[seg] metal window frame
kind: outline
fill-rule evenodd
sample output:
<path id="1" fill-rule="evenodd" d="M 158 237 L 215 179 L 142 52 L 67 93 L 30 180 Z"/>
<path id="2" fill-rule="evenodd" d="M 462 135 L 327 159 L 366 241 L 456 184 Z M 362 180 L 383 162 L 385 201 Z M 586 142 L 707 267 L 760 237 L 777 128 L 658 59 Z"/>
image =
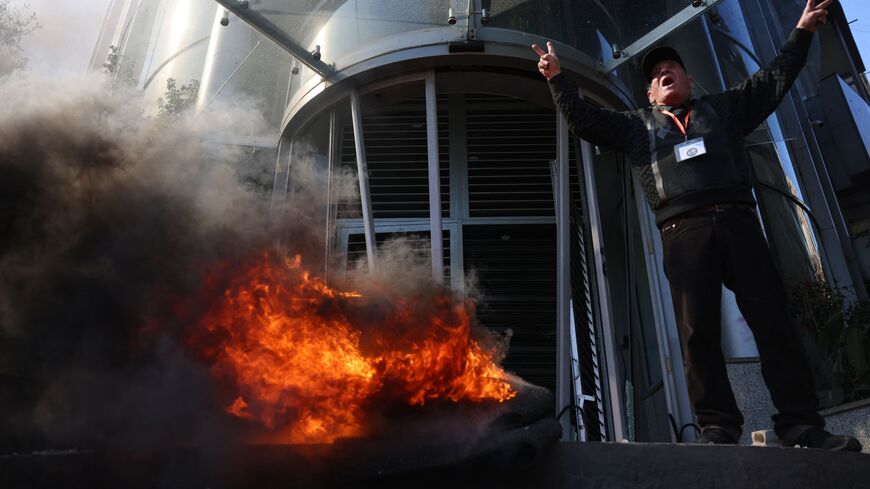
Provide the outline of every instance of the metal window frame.
<path id="1" fill-rule="evenodd" d="M 572 338 L 570 308 L 571 301 L 570 266 L 570 214 L 569 201 L 570 197 L 569 186 L 569 135 L 567 122 L 562 114 L 557 113 L 557 135 L 556 176 L 554 184 L 557 243 L 557 307 L 556 336 L 557 340 L 556 351 L 556 413 L 562 413 L 564 409 L 577 404 L 577 398 L 571 399 L 573 375 L 573 368 L 571 344 Z M 563 440 L 567 440 L 571 431 L 570 418 L 562 416 L 559 421 L 562 426 Z M 582 431 L 582 421 L 578 426 Z"/>
<path id="2" fill-rule="evenodd" d="M 867 296 L 862 275 L 855 259 L 848 228 L 827 170 L 827 166 L 806 106 L 803 102 L 812 94 L 800 93 L 800 88 L 791 90 L 778 109 L 787 117 L 794 118 L 800 124 L 804 157 L 798 154 L 793 160 L 807 203 L 813 210 L 813 215 L 818 225 L 816 237 L 820 244 L 820 254 L 828 260 L 829 269 L 825 269 L 826 277 L 845 292 L 847 302 Z M 769 57 L 778 50 L 778 43 L 787 33 L 775 14 L 775 7 L 769 2 L 740 0 L 743 8 L 757 12 L 766 20 L 762 25 L 762 32 L 757 34 L 750 29 L 750 38 L 758 44 L 757 48 Z M 835 21 L 833 28 L 837 29 L 841 43 L 844 35 Z"/>
<path id="3" fill-rule="evenodd" d="M 271 199 L 271 206 L 273 207 L 286 200 L 289 186 L 289 181 L 290 167 L 292 163 L 292 154 L 295 137 L 291 138 L 280 138 L 277 149 L 278 155 L 277 159 Z"/>
<path id="4" fill-rule="evenodd" d="M 586 195 L 589 220 L 595 282 L 593 289 L 595 302 L 596 330 L 604 366 L 608 379 L 602 386 L 602 394 L 606 405 L 608 439 L 619 440 L 626 438 L 621 399 L 623 394 L 616 377 L 616 350 L 604 262 L 602 226 L 598 209 L 593 166 L 593 148 L 588 142 L 582 142 L 579 157 L 583 167 L 580 174 Z M 558 224 L 557 217 L 469 217 L 467 202 L 467 160 L 459 151 L 465 149 L 452 144 L 458 131 L 463 130 L 457 120 L 464 110 L 464 94 L 451 92 L 447 98 L 450 138 L 451 217 L 441 218 L 441 229 L 451 231 L 451 286 L 456 290 L 462 290 L 464 269 L 462 240 L 464 225 L 531 224 Z M 662 252 L 650 246 L 652 255 L 648 255 L 647 269 L 660 349 L 660 357 L 669 411 L 682 423 L 691 422 L 692 414 L 688 400 L 678 336 L 666 284 L 658 259 Z M 407 232 L 432 230 L 431 213 L 429 218 L 381 218 L 368 224 L 360 219 L 335 219 L 336 249 L 346 249 L 349 235 L 369 229 L 374 242 L 376 232 Z M 564 377 L 558 385 L 566 385 L 556 393 L 563 404 L 570 395 L 571 369 L 570 355 L 570 295 L 565 301 L 565 294 L 571 292 L 569 284 L 558 289 L 559 296 L 567 307 L 558 304 L 557 377 L 561 371 Z M 351 96 L 372 91 L 426 79 L 428 72 L 421 72 L 352 89 Z M 645 243 L 651 243 L 654 226 L 644 201 L 637 200 L 639 215 L 648 219 L 641 225 Z M 557 130 L 557 145 L 567 141 L 567 126 L 560 122 L 563 130 Z M 437 104 L 427 104 L 427 122 L 433 115 L 437 124 Z M 559 270 L 570 271 L 564 257 L 559 260 Z M 361 111 L 357 100 L 358 126 L 361 126 Z M 569 153 L 563 149 L 557 157 L 567 159 Z"/>
<path id="5" fill-rule="evenodd" d="M 329 279 L 333 249 L 333 229 L 335 226 L 337 207 L 333 202 L 333 175 L 340 162 L 338 116 L 334 108 L 329 111 L 329 126 L 327 178 L 327 197 L 326 201 L 327 213 L 325 228 L 325 242 L 324 279 L 328 284 Z"/>
<path id="6" fill-rule="evenodd" d="M 448 125 L 450 192 L 450 218 L 458 223 L 455 230 L 451 232 L 451 266 L 455 267 L 451 272 L 451 289 L 464 293 L 465 283 L 463 276 L 465 268 L 464 259 L 464 239 L 463 222 L 468 216 L 467 142 L 464 136 L 467 128 L 466 117 L 465 94 L 459 93 L 449 93 L 448 98 Z"/>
<path id="7" fill-rule="evenodd" d="M 641 236 L 645 245 L 645 262 L 659 349 L 659 358 L 664 386 L 666 405 L 669 413 L 674 416 L 676 422 L 681 426 L 694 421 L 694 415 L 688 395 L 688 388 L 682 354 L 682 344 L 676 325 L 676 319 L 667 278 L 660 258 L 663 254 L 663 249 L 653 213 L 648 207 L 641 184 L 633 178 L 635 201 L 637 207 Z M 687 435 L 686 441 L 691 441 L 696 434 L 690 431 Z M 676 441 L 676 434 L 672 432 L 672 441 Z"/>
<path id="8" fill-rule="evenodd" d="M 425 95 L 428 163 L 428 175 L 430 218 L 430 239 L 432 270 L 432 278 L 439 283 L 443 282 L 443 245 L 442 238 L 440 172 L 436 88 L 434 70 L 429 70 L 425 76 Z"/>
<path id="9" fill-rule="evenodd" d="M 359 220 L 344 219 L 339 221 L 336 228 L 335 249 L 341 251 L 342 255 L 341 261 L 338 263 L 341 267 L 337 275 L 345 278 L 347 267 L 347 256 L 346 252 L 349 244 L 349 236 L 357 234 L 365 234 L 365 229 Z M 424 217 L 415 221 L 409 220 L 396 220 L 392 222 L 384 222 L 380 220 L 376 231 L 380 233 L 410 233 L 426 231 L 431 231 L 431 224 Z M 455 274 L 461 275 L 461 270 L 454 262 L 455 252 L 453 248 L 455 242 L 454 235 L 461 227 L 461 223 L 453 222 L 443 222 L 440 235 L 445 230 L 449 232 L 451 241 L 450 260 L 451 281 Z M 441 254 L 443 258 L 443 247 L 439 246 Z"/>
<path id="10" fill-rule="evenodd" d="M 364 228 L 366 239 L 366 247 L 369 269 L 372 273 L 376 268 L 376 256 L 377 246 L 375 234 L 375 229 L 368 176 L 362 119 L 362 111 L 359 90 L 353 89 L 350 94 L 351 106 L 351 112 L 358 174 L 360 198 L 361 202 Z"/>
<path id="11" fill-rule="evenodd" d="M 622 398 L 622 389 L 618 384 L 616 375 L 618 371 L 616 362 L 617 350 L 614 334 L 613 320 L 611 314 L 611 304 L 606 274 L 603 235 L 595 181 L 594 161 L 592 145 L 587 141 L 581 140 L 581 151 L 577 158 L 582 166 L 581 177 L 585 192 L 585 206 L 590 232 L 596 287 L 594 296 L 596 300 L 597 331 L 601 344 L 607 378 L 605 393 L 608 407 L 608 429 L 614 441 L 624 440 L 626 435 Z M 578 93 L 583 96 L 582 90 L 578 89 Z"/>
<path id="12" fill-rule="evenodd" d="M 564 319 L 562 309 L 567 306 L 568 322 L 567 335 L 561 327 L 561 321 L 557 323 L 557 339 L 563 343 L 557 347 L 557 387 L 562 394 L 557 399 L 557 412 L 564 416 L 564 409 L 570 409 L 572 404 L 568 402 L 568 391 L 572 392 L 577 441 L 584 442 L 588 440 L 588 436 L 582 409 L 587 401 L 597 402 L 602 396 L 599 380 L 589 388 L 583 387 L 573 295 L 573 289 L 571 285 L 571 275 L 575 270 L 572 266 L 570 254 L 571 241 L 574 230 L 570 225 L 570 192 L 568 184 L 562 184 L 571 177 L 560 172 L 564 167 L 570 175 L 570 158 L 567 146 L 570 142 L 567 125 L 563 115 L 559 114 L 557 121 L 557 137 L 559 144 L 557 160 L 550 161 L 554 201 L 554 207 L 557 214 L 557 313 L 559 321 Z M 597 358 L 597 343 L 595 335 L 595 319 L 590 307 L 587 319 L 592 326 L 592 335 L 591 339 L 593 354 L 592 362 L 597 379 L 600 375 L 599 364 Z M 569 439 L 569 433 L 573 433 L 567 420 L 560 419 L 563 431 L 563 439 Z M 603 410 L 599 410 L 599 424 L 602 429 L 606 426 Z M 588 267 L 585 277 L 586 293 L 590 301 Z M 569 382 L 560 377 L 565 375 L 569 368 L 572 377 Z M 568 229 L 567 242 L 563 243 L 563 229 Z M 565 366 L 565 362 L 570 362 L 570 367 Z M 584 241 L 581 248 L 586 249 Z M 581 239 L 578 235 L 572 239 Z M 586 391 L 593 391 L 591 395 Z"/>

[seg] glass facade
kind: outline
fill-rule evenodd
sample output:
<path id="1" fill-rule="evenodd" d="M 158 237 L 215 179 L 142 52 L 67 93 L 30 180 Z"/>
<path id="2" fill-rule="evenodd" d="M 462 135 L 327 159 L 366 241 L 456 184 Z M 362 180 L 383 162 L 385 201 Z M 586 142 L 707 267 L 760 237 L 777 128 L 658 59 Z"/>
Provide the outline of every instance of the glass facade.
<path id="1" fill-rule="evenodd" d="M 803 188 L 792 160 L 792 148 L 797 147 L 786 143 L 804 138 L 800 133 L 785 134 L 780 123 L 781 118 L 788 117 L 788 112 L 781 109 L 772 115 L 747 138 L 746 148 L 751 160 L 756 179 L 756 195 L 769 241 L 785 278 L 790 281 L 812 281 L 824 276 L 816 238 L 806 211 L 798 203 L 804 203 Z M 764 66 L 759 65 L 761 53 L 757 53 L 742 7 L 738 1 L 730 0 L 720 5 L 709 23 L 712 41 L 717 55 L 725 86 L 730 87 L 739 83 Z"/>
<path id="2" fill-rule="evenodd" d="M 147 57 L 161 0 L 143 0 L 138 6 L 122 32 L 122 37 L 119 41 L 118 48 L 120 57 L 114 75 L 118 81 L 127 84 L 138 86 Z"/>
<path id="3" fill-rule="evenodd" d="M 134 86 L 144 91 L 146 99 L 153 102 L 153 114 L 176 109 L 163 105 L 171 90 L 180 91 L 186 106 L 199 113 L 209 108 L 223 108 L 242 105 L 255 107 L 266 122 L 253 125 L 257 126 L 238 135 L 243 138 L 269 137 L 272 141 L 268 145 L 274 146 L 286 104 L 292 60 L 289 55 L 236 17 L 225 27 L 219 21 L 221 11 L 213 0 L 138 0 L 135 4 L 117 43 L 119 59 L 113 73 L 116 83 Z M 174 82 L 174 89 L 167 83 Z"/>
<path id="4" fill-rule="evenodd" d="M 416 2 L 407 2 L 399 0 L 353 0 L 337 1 L 305 0 L 290 2 L 279 0 L 263 0 L 251 3 L 250 9 L 262 15 L 280 28 L 290 40 L 307 49 L 313 50 L 316 45 L 321 45 L 323 59 L 328 63 L 338 62 L 345 55 L 370 43 L 399 33 L 443 27 L 447 25 L 448 11 L 452 8 L 458 13 L 462 3 L 458 0 L 427 0 Z"/>
<path id="5" fill-rule="evenodd" d="M 459 17 L 465 8 L 461 0 L 428 0 L 416 2 L 408 2 L 400 0 L 352 0 L 325 2 L 318 0 L 308 0 L 293 2 L 278 0 L 263 0 L 258 2 L 251 2 L 250 9 L 278 27 L 288 40 L 313 54 L 319 46 L 318 59 L 341 70 L 361 59 L 357 52 L 371 50 L 371 45 L 375 42 L 384 46 L 378 51 L 387 52 L 403 49 L 408 43 L 407 38 L 397 39 L 398 35 L 407 33 L 435 35 L 429 42 L 442 42 L 460 39 L 459 23 L 453 28 L 448 23 L 450 9 Z M 298 72 L 292 78 L 287 100 L 292 99 L 318 75 L 301 63 L 297 63 Z M 390 38 L 396 38 L 396 42 L 391 43 Z"/>
<path id="6" fill-rule="evenodd" d="M 176 1 L 144 0 L 139 4 L 120 45 L 120 58 L 116 73 L 117 81 L 134 85 L 143 90 L 148 98 L 155 99 L 163 97 L 167 89 L 167 80 L 172 79 L 180 86 L 200 82 L 211 30 L 211 24 L 216 8 L 211 0 L 182 0 Z"/>
<path id="7" fill-rule="evenodd" d="M 234 107 L 254 107 L 263 119 L 263 123 L 247 129 L 240 128 L 241 136 L 262 137 L 264 144 L 268 138 L 273 146 L 281 123 L 287 102 L 288 88 L 291 82 L 292 58 L 283 50 L 238 19 L 233 16 L 227 26 L 220 25 L 219 21 L 213 21 L 210 41 L 202 70 L 202 82 L 196 108 L 197 112 L 212 112 Z"/>
<path id="8" fill-rule="evenodd" d="M 633 43 L 683 9 L 691 5 L 691 0 L 651 1 L 633 0 L 602 1 L 598 0 L 482 0 L 483 7 L 488 9 L 491 19 L 487 26 L 506 29 L 534 34 L 572 46 L 599 62 L 603 63 L 611 58 L 615 47 L 623 48 Z"/>

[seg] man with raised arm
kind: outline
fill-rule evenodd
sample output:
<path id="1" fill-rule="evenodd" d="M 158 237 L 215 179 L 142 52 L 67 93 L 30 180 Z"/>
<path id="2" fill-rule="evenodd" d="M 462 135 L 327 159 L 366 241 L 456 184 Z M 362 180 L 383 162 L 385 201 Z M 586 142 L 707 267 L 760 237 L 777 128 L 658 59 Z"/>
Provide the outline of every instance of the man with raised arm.
<path id="1" fill-rule="evenodd" d="M 802 352 L 794 326 L 787 312 L 785 292 L 754 210 L 751 170 L 743 139 L 777 108 L 805 64 L 813 34 L 827 19 L 827 8 L 833 0 L 809 0 L 798 23 L 772 63 L 732 89 L 698 98 L 690 96 L 694 83 L 677 51 L 669 47 L 657 47 L 645 55 L 641 66 L 647 81 L 650 107 L 628 113 L 598 108 L 583 101 L 561 73 L 559 60 L 552 42 L 547 42 L 547 52 L 537 45 L 532 46 L 539 57 L 538 69 L 547 79 L 556 105 L 565 117 L 572 133 L 598 146 L 627 154 L 633 173 L 643 188 L 661 231 L 664 269 L 669 281 L 682 342 L 690 398 L 701 430 L 701 443 L 736 444 L 742 432 L 743 418 L 731 390 L 720 341 L 721 325 L 720 305 L 722 283 L 735 292 L 739 307 L 754 334 L 761 361 L 762 373 L 778 413 L 773 416 L 775 430 L 784 446 L 801 446 L 860 452 L 861 444 L 853 437 L 832 435 L 824 429 L 811 373 Z"/>

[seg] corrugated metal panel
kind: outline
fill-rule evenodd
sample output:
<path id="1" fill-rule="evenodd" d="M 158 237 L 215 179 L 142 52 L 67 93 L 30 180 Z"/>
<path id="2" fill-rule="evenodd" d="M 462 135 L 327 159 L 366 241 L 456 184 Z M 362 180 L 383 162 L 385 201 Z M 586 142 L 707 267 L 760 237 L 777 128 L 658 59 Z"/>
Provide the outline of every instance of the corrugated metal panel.
<path id="1" fill-rule="evenodd" d="M 363 128 L 373 213 L 375 218 L 429 218 L 428 163 L 425 104 L 425 99 L 418 98 L 405 101 L 363 116 Z M 440 179 L 442 216 L 448 217 L 450 212 L 449 185 L 448 119 L 446 111 L 446 104 L 439 100 L 438 108 Z M 342 132 L 341 165 L 345 171 L 357 172 L 352 126 L 346 126 Z M 337 218 L 361 218 L 360 203 L 343 201 L 338 204 Z"/>
<path id="2" fill-rule="evenodd" d="M 483 325 L 498 331 L 512 330 L 513 334 L 505 367 L 531 382 L 551 389 L 555 389 L 556 329 L 556 234 L 554 224 L 530 225 L 468 226 L 464 227 L 464 260 L 466 271 L 476 272 L 481 296 L 478 318 Z"/>
<path id="3" fill-rule="evenodd" d="M 603 408 L 599 358 L 597 348 L 596 328 L 594 322 L 592 296 L 590 288 L 591 278 L 586 248 L 585 229 L 580 211 L 572 201 L 570 221 L 572 231 L 571 238 L 571 279 L 574 319 L 575 320 L 581 382 L 585 395 L 591 396 L 595 399 L 585 399 L 582 403 L 584 425 L 588 441 L 604 441 Z"/>
<path id="4" fill-rule="evenodd" d="M 414 231 L 412 232 L 380 233 L 376 233 L 376 241 L 379 247 L 389 240 L 401 238 L 406 239 L 410 245 L 422 252 L 417 257 L 420 265 L 431 264 L 431 233 L 427 231 Z M 362 271 L 368 271 L 368 263 L 366 259 L 366 249 L 365 236 L 362 232 L 348 235 L 348 246 L 346 254 L 347 260 L 347 268 L 349 269 L 358 263 Z M 450 231 L 446 229 L 442 231 L 442 239 L 445 283 L 449 284 L 450 276 Z"/>
<path id="5" fill-rule="evenodd" d="M 548 163 L 556 158 L 556 119 L 555 112 L 518 99 L 489 95 L 474 94 L 467 97 L 467 124 L 469 211 L 470 217 L 515 216 L 554 216 L 554 211 Z"/>
<path id="6" fill-rule="evenodd" d="M 481 296 L 478 318 L 483 325 L 498 331 L 512 330 L 513 336 L 505 367 L 533 383 L 554 389 L 556 361 L 556 230 L 554 224 L 467 224 L 463 224 L 463 248 L 465 271 L 476 273 Z M 518 99 L 477 94 L 466 96 L 468 164 L 468 204 L 470 217 L 554 217 L 550 161 L 556 158 L 556 113 Z M 428 218 L 428 197 L 424 105 L 422 99 L 407 101 L 364 118 L 365 133 L 374 216 Z M 601 384 L 590 291 L 585 232 L 578 210 L 580 187 L 577 164 L 571 165 L 569 186 L 572 200 L 572 279 L 582 380 L 585 393 L 596 398 L 583 403 L 584 417 L 588 440 L 603 439 Z M 443 216 L 449 211 L 447 117 L 443 99 L 439 99 L 439 128 Z M 365 257 L 365 241 L 361 233 L 348 236 L 348 263 Z M 405 236 L 428 250 L 429 232 L 377 233 L 378 243 L 395 236 Z M 355 170 L 352 131 L 345 129 L 342 164 Z M 350 218 L 359 217 L 359 204 L 340 203 L 339 217 Z M 445 272 L 449 275 L 450 234 L 444 230 Z M 570 144 L 570 161 L 576 162 L 575 146 Z M 428 261 L 428 253 L 419 258 Z"/>

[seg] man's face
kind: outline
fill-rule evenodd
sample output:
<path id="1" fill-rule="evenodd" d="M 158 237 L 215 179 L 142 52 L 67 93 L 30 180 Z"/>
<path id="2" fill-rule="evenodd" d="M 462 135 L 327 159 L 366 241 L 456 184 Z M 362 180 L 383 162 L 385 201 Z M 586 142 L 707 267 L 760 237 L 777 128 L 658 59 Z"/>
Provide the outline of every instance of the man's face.
<path id="1" fill-rule="evenodd" d="M 648 92 L 648 98 L 651 103 L 671 106 L 678 105 L 686 100 L 694 84 L 693 78 L 688 75 L 680 64 L 674 60 L 663 60 L 653 66 L 650 75 L 652 80 Z"/>

